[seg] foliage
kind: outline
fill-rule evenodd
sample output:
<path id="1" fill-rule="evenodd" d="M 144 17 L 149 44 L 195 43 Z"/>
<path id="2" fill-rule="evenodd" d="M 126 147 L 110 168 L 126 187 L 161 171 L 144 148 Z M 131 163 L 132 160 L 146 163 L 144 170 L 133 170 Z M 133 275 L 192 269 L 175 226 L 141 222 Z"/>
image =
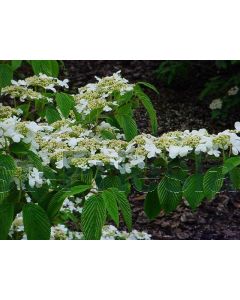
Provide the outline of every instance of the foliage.
<path id="1" fill-rule="evenodd" d="M 18 81 L 12 81 L 12 85 L 3 87 L 1 93 L 6 104 L 10 102 L 12 106 L 0 105 L 0 239 L 17 239 L 21 238 L 36 239 L 83 239 L 99 239 L 105 235 L 109 238 L 119 239 L 124 238 L 149 239 L 148 234 L 136 232 L 132 228 L 132 215 L 129 195 L 133 186 L 146 194 L 145 211 L 150 220 L 156 218 L 162 210 L 168 214 L 175 210 L 182 200 L 186 199 L 192 209 L 196 209 L 204 199 L 212 199 L 220 192 L 225 178 L 229 177 L 235 188 L 239 188 L 240 144 L 240 123 L 235 123 L 235 130 L 228 130 L 211 136 L 206 130 L 167 133 L 159 137 L 149 134 L 140 134 L 134 116 L 135 109 L 141 105 L 148 111 L 152 134 L 157 134 L 157 123 L 156 112 L 149 97 L 144 93 L 143 88 L 157 90 L 152 85 L 142 82 L 131 84 L 118 73 L 100 79 L 79 89 L 77 94 L 71 95 L 67 92 L 68 79 L 60 80 L 56 77 L 41 73 Z M 105 225 L 114 222 L 117 227 L 121 224 L 125 225 L 129 233 L 119 233 L 111 224 L 106 235 Z M 215 165 L 205 172 L 201 171 L 205 160 L 212 161 Z M 56 72 L 56 63 L 44 63 L 42 69 L 46 72 L 52 68 Z M 193 173 L 187 165 L 190 161 L 195 161 L 196 169 Z M 40 71 L 38 62 L 33 69 Z M 150 183 L 145 177 L 153 178 Z"/>
<path id="2" fill-rule="evenodd" d="M 158 79 L 159 79 L 168 85 L 170 85 L 177 81 L 181 78 L 186 79 L 189 74 L 189 69 L 191 62 L 189 61 L 167 61 L 169 60 L 161 62 L 157 70 L 156 71 L 156 75 Z"/>

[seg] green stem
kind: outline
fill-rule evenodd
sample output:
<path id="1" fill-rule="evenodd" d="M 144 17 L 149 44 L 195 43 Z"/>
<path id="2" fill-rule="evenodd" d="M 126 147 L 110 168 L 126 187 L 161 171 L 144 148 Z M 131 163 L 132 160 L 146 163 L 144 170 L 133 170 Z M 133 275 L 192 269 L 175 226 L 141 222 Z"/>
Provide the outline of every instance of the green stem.
<path id="1" fill-rule="evenodd" d="M 195 154 L 195 167 L 196 173 L 201 173 L 202 165 L 202 159 L 201 154 Z"/>
<path id="2" fill-rule="evenodd" d="M 223 151 L 223 163 L 224 163 L 226 159 L 226 155 L 224 149 Z"/>
<path id="3" fill-rule="evenodd" d="M 97 174 L 98 176 L 99 168 L 97 166 L 96 169 L 95 175 L 93 179 L 96 180 Z"/>

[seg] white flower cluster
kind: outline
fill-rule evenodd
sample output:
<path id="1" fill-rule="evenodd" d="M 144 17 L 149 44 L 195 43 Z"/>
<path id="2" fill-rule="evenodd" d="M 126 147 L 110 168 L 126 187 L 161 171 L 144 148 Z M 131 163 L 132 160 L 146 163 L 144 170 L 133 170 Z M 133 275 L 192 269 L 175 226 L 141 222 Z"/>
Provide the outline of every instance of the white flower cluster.
<path id="1" fill-rule="evenodd" d="M 3 148 L 8 145 L 8 141 L 7 138 L 10 138 L 13 142 L 17 143 L 21 141 L 20 140 L 24 138 L 24 137 L 19 131 L 17 128 L 17 125 L 20 124 L 20 118 L 19 120 L 16 116 L 12 116 L 14 117 L 7 118 L 0 121 L 0 149 Z"/>
<path id="2" fill-rule="evenodd" d="M 182 132 L 178 131 L 164 134 L 158 138 L 151 135 L 143 134 L 135 137 L 132 141 L 128 142 L 119 139 L 113 140 L 105 140 L 98 134 L 96 129 L 85 130 L 81 127 L 69 126 L 64 129 L 64 125 L 57 129 L 51 132 L 46 136 L 44 132 L 40 132 L 37 136 L 37 141 L 39 149 L 38 153 L 46 162 L 55 161 L 57 168 L 70 167 L 73 165 L 84 170 L 91 168 L 93 166 L 104 167 L 111 166 L 118 170 L 123 174 L 130 173 L 133 168 L 139 168 L 143 169 L 148 159 L 161 157 L 167 160 L 179 157 L 184 157 L 192 153 L 198 154 L 204 153 L 210 156 L 219 157 L 223 150 L 228 151 L 234 155 L 240 154 L 240 138 L 238 134 L 240 130 L 239 122 L 235 122 L 235 130 L 226 130 L 220 133 L 211 135 L 204 129 L 189 131 L 187 130 Z M 110 130 L 117 131 L 112 126 Z M 73 136 L 78 133 L 78 137 Z"/>
<path id="3" fill-rule="evenodd" d="M 22 141 L 27 144 L 31 143 L 32 149 L 34 149 L 38 148 L 38 143 L 37 145 L 35 139 L 37 132 L 41 131 L 45 131 L 45 135 L 48 130 L 52 130 L 54 129 L 46 124 L 37 124 L 36 122 L 30 121 L 24 121 L 26 122 L 21 121 L 21 119 L 16 116 L 13 116 L 8 118 L 0 119 L 0 149 L 5 147 L 9 145 L 10 143 L 11 142 L 18 143 Z"/>
<path id="4" fill-rule="evenodd" d="M 17 81 L 13 80 L 11 81 L 12 85 L 4 87 L 1 91 L 1 95 L 5 95 L 11 96 L 9 97 L 13 99 L 18 98 L 21 102 L 25 102 L 27 100 L 36 100 L 45 99 L 49 102 L 53 102 L 53 99 L 45 96 L 41 93 L 32 89 L 32 87 L 35 88 L 41 88 L 45 90 L 46 91 L 51 91 L 55 93 L 57 87 L 64 88 L 69 88 L 68 84 L 69 80 L 68 79 L 60 80 L 56 78 L 45 75 L 40 73 L 39 75 L 35 75 L 31 77 L 29 77 L 24 80 L 19 80 Z"/>
<path id="5" fill-rule="evenodd" d="M 230 96 L 234 96 L 235 95 L 239 92 L 239 88 L 236 86 L 233 87 L 229 90 L 227 94 Z"/>
<path id="6" fill-rule="evenodd" d="M 56 91 L 56 87 L 62 87 L 68 89 L 69 87 L 68 82 L 69 84 L 69 80 L 68 79 L 60 80 L 57 78 L 52 77 L 45 74 L 39 73 L 39 75 L 35 75 L 31 77 L 29 77 L 24 80 L 17 80 L 19 81 L 12 80 L 11 82 L 13 86 L 33 87 L 38 87 L 42 88 L 46 90 L 49 90 L 55 93 Z"/>
<path id="7" fill-rule="evenodd" d="M 223 100 L 220 98 L 216 99 L 212 100 L 212 101 L 209 106 L 210 109 L 213 110 L 218 110 L 222 109 L 223 105 Z M 233 87 L 227 92 L 227 96 L 234 96 L 238 94 L 239 90 L 240 89 L 236 86 Z"/>
<path id="8" fill-rule="evenodd" d="M 204 129 L 189 131 L 187 130 L 182 132 L 178 131 L 164 134 L 158 138 L 151 135 L 143 134 L 135 137 L 132 141 L 128 142 L 123 140 L 124 136 L 115 128 L 106 123 L 102 123 L 95 127 L 91 125 L 87 127 L 79 126 L 72 120 L 65 120 L 59 121 L 49 126 L 47 124 L 23 121 L 14 116 L 0 121 L 0 147 L 3 148 L 9 145 L 10 141 L 17 143 L 21 141 L 30 145 L 30 149 L 42 159 L 44 166 L 54 162 L 57 169 L 68 168 L 74 166 L 86 170 L 94 166 L 103 167 L 113 167 L 123 174 L 131 172 L 133 168 L 138 168 L 143 169 L 148 159 L 156 158 L 160 157 L 166 160 L 178 157 L 184 157 L 192 153 L 198 154 L 203 153 L 212 156 L 219 157 L 223 150 L 227 151 L 231 154 L 236 155 L 240 154 L 240 138 L 238 134 L 240 131 L 239 121 L 235 123 L 235 130 L 226 130 L 220 133 L 211 135 Z M 116 139 L 108 140 L 101 137 L 102 128 L 109 130 L 116 135 Z"/>
<path id="9" fill-rule="evenodd" d="M 132 91 L 134 87 L 134 85 L 128 83 L 128 82 L 125 78 L 121 78 L 120 71 L 112 75 L 114 76 L 109 76 L 101 79 L 101 78 L 96 77 L 98 82 L 96 83 L 87 84 L 85 87 L 79 88 L 79 94 L 73 96 L 76 102 L 76 108 L 78 112 L 86 116 L 90 114 L 94 110 L 101 110 L 105 112 L 111 111 L 119 104 L 115 101 L 112 101 L 110 96 L 113 92 L 117 92 L 123 95 L 127 92 Z"/>
<path id="10" fill-rule="evenodd" d="M 214 99 L 209 106 L 210 109 L 212 110 L 221 109 L 223 104 L 223 102 L 219 97 L 218 99 Z"/>
<path id="11" fill-rule="evenodd" d="M 16 109 L 12 108 L 9 106 L 4 106 L 1 102 L 0 104 L 0 120 L 3 119 L 9 118 L 15 115 L 18 116 L 22 114 L 23 113 L 21 109 Z"/>
<path id="12" fill-rule="evenodd" d="M 10 96 L 10 98 L 14 99 L 16 98 L 20 100 L 21 102 L 25 102 L 27 100 L 38 100 L 44 98 L 42 94 L 33 90 L 34 89 L 27 88 L 26 86 L 12 85 L 11 86 L 7 86 L 1 89 L 1 95 L 6 95 Z"/>

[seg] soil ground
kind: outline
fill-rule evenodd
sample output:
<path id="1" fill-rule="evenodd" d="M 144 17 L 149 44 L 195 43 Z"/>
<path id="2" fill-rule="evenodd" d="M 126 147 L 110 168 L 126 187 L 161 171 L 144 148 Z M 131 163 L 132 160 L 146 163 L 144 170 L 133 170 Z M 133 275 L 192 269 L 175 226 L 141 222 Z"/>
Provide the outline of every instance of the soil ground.
<path id="1" fill-rule="evenodd" d="M 213 63 L 201 61 L 191 70 L 187 80 L 180 79 L 170 87 L 158 79 L 155 72 L 161 61 L 64 61 L 65 68 L 64 72 L 64 76 L 70 79 L 72 90 L 76 90 L 76 88 L 95 81 L 94 76 L 103 76 L 110 75 L 114 72 L 121 70 L 123 76 L 132 82 L 145 81 L 154 84 L 159 91 L 159 96 L 152 92 L 148 93 L 151 97 L 158 115 L 159 129 L 159 134 L 175 130 L 198 129 L 205 128 L 212 132 L 217 132 L 227 128 L 233 128 L 234 121 L 237 121 L 238 114 L 231 114 L 227 120 L 212 121 L 210 113 L 209 107 L 209 101 L 200 101 L 199 96 L 207 77 L 215 72 Z M 223 191 L 213 202 L 205 202 L 194 212 L 189 209 L 184 203 L 175 212 L 168 215 L 160 215 L 155 221 L 149 221 L 144 213 L 143 206 L 143 201 L 132 195 L 131 200 L 133 211 L 134 229 L 147 231 L 155 239 L 240 239 L 240 193 Z M 136 117 L 139 127 L 142 132 L 149 132 L 149 122 L 146 114 L 144 110 L 139 109 L 136 113 Z"/>

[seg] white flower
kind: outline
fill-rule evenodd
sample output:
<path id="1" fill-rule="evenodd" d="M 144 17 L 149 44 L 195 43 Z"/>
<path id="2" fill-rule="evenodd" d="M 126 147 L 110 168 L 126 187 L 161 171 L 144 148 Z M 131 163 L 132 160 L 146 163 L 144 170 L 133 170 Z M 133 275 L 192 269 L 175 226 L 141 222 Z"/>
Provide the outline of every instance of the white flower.
<path id="1" fill-rule="evenodd" d="M 221 109 L 222 107 L 222 100 L 220 99 L 214 99 L 209 106 L 210 109 L 212 110 Z"/>
<path id="2" fill-rule="evenodd" d="M 94 160 L 89 160 L 88 162 L 90 166 L 104 166 L 104 164 L 101 160 L 93 159 Z"/>
<path id="3" fill-rule="evenodd" d="M 87 84 L 87 86 L 86 86 L 89 92 L 90 91 L 96 91 L 97 89 L 97 84 L 93 84 L 89 83 L 91 84 Z"/>
<path id="4" fill-rule="evenodd" d="M 148 158 L 152 158 L 156 156 L 157 154 L 161 153 L 161 150 L 156 147 L 153 143 L 146 143 L 144 147 L 147 152 L 148 152 L 147 156 Z"/>
<path id="5" fill-rule="evenodd" d="M 64 81 L 58 80 L 57 81 L 58 85 L 62 87 L 69 88 L 69 84 L 68 86 L 69 80 L 67 79 L 62 80 Z"/>
<path id="6" fill-rule="evenodd" d="M 98 126 L 98 127 L 100 130 L 109 129 L 111 128 L 111 125 L 108 123 L 104 121 L 102 121 Z"/>
<path id="7" fill-rule="evenodd" d="M 215 149 L 210 149 L 207 153 L 209 154 L 207 155 L 212 155 L 216 157 L 219 157 L 221 153 L 219 150 Z"/>
<path id="8" fill-rule="evenodd" d="M 41 125 L 40 127 L 37 123 L 33 122 L 31 122 L 27 124 L 26 127 L 27 128 L 31 131 L 35 133 L 39 132 L 37 131 L 42 131 L 43 129 Z"/>
<path id="9" fill-rule="evenodd" d="M 106 105 L 103 109 L 103 111 L 107 112 L 112 111 L 112 108 Z"/>
<path id="10" fill-rule="evenodd" d="M 125 164 L 119 168 L 121 174 L 125 174 L 126 173 L 130 174 L 131 172 L 131 167 L 130 163 L 127 163 Z"/>
<path id="11" fill-rule="evenodd" d="M 33 168 L 30 172 L 28 176 L 29 182 L 29 186 L 33 188 L 33 187 L 37 186 L 35 187 L 41 187 L 43 183 L 43 173 L 38 171 L 36 168 Z"/>
<path id="12" fill-rule="evenodd" d="M 169 157 L 173 159 L 177 157 L 178 156 L 183 157 L 187 155 L 192 149 L 191 147 L 187 146 L 170 146 L 168 150 L 169 152 Z"/>
<path id="13" fill-rule="evenodd" d="M 137 166 L 141 169 L 143 169 L 145 166 L 145 157 L 143 156 L 138 155 L 134 155 L 134 156 L 130 158 L 130 165 L 133 166 Z"/>
<path id="14" fill-rule="evenodd" d="M 25 137 L 24 136 L 18 133 L 14 133 L 11 137 L 12 139 L 15 143 L 18 143 L 22 140 L 20 139 Z"/>
<path id="15" fill-rule="evenodd" d="M 232 146 L 232 152 L 234 155 L 238 155 L 239 152 L 240 154 L 240 137 L 238 136 L 234 133 L 229 133 L 230 138 L 230 142 Z"/>
<path id="16" fill-rule="evenodd" d="M 39 74 L 39 78 L 44 79 L 52 79 L 54 78 L 46 75 L 47 74 L 39 73 Z"/>
<path id="17" fill-rule="evenodd" d="M 239 92 L 239 88 L 236 86 L 234 87 L 233 87 L 228 91 L 228 95 L 230 96 L 234 96 L 235 95 Z"/>
<path id="18" fill-rule="evenodd" d="M 114 149 L 102 148 L 101 151 L 104 155 L 114 158 L 118 158 L 118 154 Z"/>
<path id="19" fill-rule="evenodd" d="M 50 90 L 54 92 L 55 94 L 56 90 L 54 87 L 54 84 L 50 84 L 44 88 L 47 90 Z"/>
<path id="20" fill-rule="evenodd" d="M 196 146 L 195 151 L 196 154 L 198 154 L 202 152 L 205 153 L 213 148 L 213 145 L 212 138 L 207 136 L 201 136 L 201 138 L 200 143 Z"/>
<path id="21" fill-rule="evenodd" d="M 205 144 L 201 144 L 197 145 L 195 149 L 195 153 L 198 154 L 201 152 L 206 153 L 207 151 L 207 145 Z"/>
<path id="22" fill-rule="evenodd" d="M 29 195 L 26 195 L 26 199 L 27 203 L 31 203 L 32 201 L 32 200 Z"/>
<path id="23" fill-rule="evenodd" d="M 84 111 L 88 105 L 88 101 L 86 99 L 82 99 L 78 102 L 80 103 L 76 106 L 77 111 L 80 113 Z"/>
<path id="24" fill-rule="evenodd" d="M 71 138 L 68 142 L 68 144 L 69 146 L 74 148 L 78 143 L 78 140 L 75 138 Z"/>
<path id="25" fill-rule="evenodd" d="M 62 169 L 63 167 L 70 168 L 70 167 L 66 158 L 64 156 L 64 158 L 56 162 L 55 165 L 57 169 Z"/>
<path id="26" fill-rule="evenodd" d="M 240 122 L 235 122 L 234 126 L 237 131 L 240 131 Z"/>
<path id="27" fill-rule="evenodd" d="M 21 86 L 26 86 L 27 84 L 24 80 L 20 80 L 16 81 L 15 80 L 11 80 L 12 85 Z"/>

